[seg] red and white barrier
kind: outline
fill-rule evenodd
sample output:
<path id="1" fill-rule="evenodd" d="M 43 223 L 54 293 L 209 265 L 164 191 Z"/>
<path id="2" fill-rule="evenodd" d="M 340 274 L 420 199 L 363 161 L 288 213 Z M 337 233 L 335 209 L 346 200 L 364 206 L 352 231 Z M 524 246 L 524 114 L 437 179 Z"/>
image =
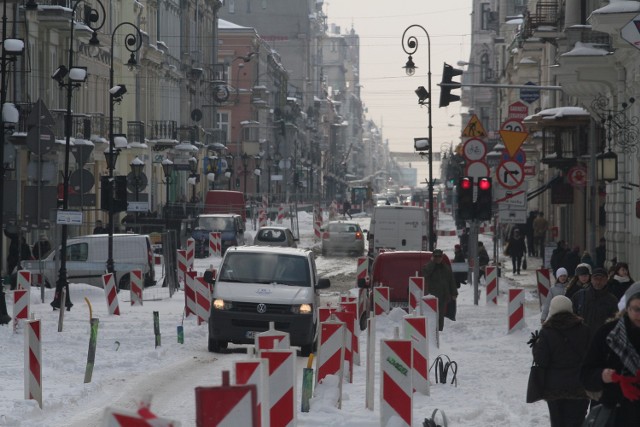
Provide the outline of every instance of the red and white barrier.
<path id="1" fill-rule="evenodd" d="M 323 322 L 330 321 L 331 319 L 331 315 L 339 309 L 336 307 L 326 306 L 328 307 L 320 307 L 318 311 L 318 317 L 319 322 Z"/>
<path id="2" fill-rule="evenodd" d="M 365 389 L 366 387 L 365 396 L 365 407 L 370 410 L 374 410 L 374 394 L 375 372 L 376 337 L 375 330 L 375 317 L 369 317 L 367 320 L 367 349 L 366 353 L 367 357 L 366 374 Z"/>
<path id="3" fill-rule="evenodd" d="M 492 304 L 497 305 L 498 288 L 497 271 L 498 268 L 494 266 L 485 266 L 486 282 L 486 304 L 488 305 Z"/>
<path id="4" fill-rule="evenodd" d="M 278 208 L 277 219 L 277 224 L 282 224 L 284 219 L 285 213 L 284 204 L 280 204 Z"/>
<path id="5" fill-rule="evenodd" d="M 551 275 L 550 270 L 546 269 L 536 269 L 537 287 L 540 307 L 541 311 L 549 295 L 551 284 Z"/>
<path id="6" fill-rule="evenodd" d="M 269 322 L 269 330 L 256 334 L 255 339 L 255 347 L 259 354 L 265 350 L 273 350 L 277 349 L 286 350 L 290 348 L 290 335 L 286 332 L 276 330 L 275 327 L 274 322 Z"/>
<path id="7" fill-rule="evenodd" d="M 31 399 L 36 400 L 41 409 L 43 405 L 42 396 L 42 368 L 41 345 L 41 321 L 39 320 L 30 320 L 26 322 L 25 334 L 24 373 L 24 387 L 25 399 L 29 400 Z"/>
<path id="8" fill-rule="evenodd" d="M 257 427 L 259 416 L 256 405 L 257 390 L 255 384 L 237 385 L 229 385 L 229 371 L 222 371 L 222 385 L 215 387 L 195 387 L 196 425 L 198 427 L 238 427 L 242 426 Z"/>
<path id="9" fill-rule="evenodd" d="M 341 405 L 342 387 L 344 372 L 345 349 L 346 339 L 346 327 L 345 323 L 336 321 L 321 322 L 320 326 L 316 364 L 316 383 L 322 383 L 325 377 L 332 375 L 339 377 L 338 386 L 338 399 L 336 403 L 339 409 Z"/>
<path id="10" fill-rule="evenodd" d="M 256 400 L 256 406 L 258 414 L 258 427 L 269 427 L 268 394 L 268 361 L 265 359 L 250 359 L 252 360 L 238 361 L 234 362 L 235 385 L 242 385 L 251 384 L 256 386 L 257 393 Z"/>
<path id="11" fill-rule="evenodd" d="M 354 313 L 345 311 L 337 311 L 332 315 L 339 321 L 344 323 L 346 328 L 345 336 L 344 355 L 344 361 L 348 363 L 348 369 L 346 377 L 347 382 L 352 383 L 353 379 L 354 355 L 353 351 L 354 339 L 357 340 L 354 334 L 355 317 Z"/>
<path id="12" fill-rule="evenodd" d="M 422 298 L 421 308 L 421 312 L 427 319 L 428 329 L 429 347 L 439 348 L 439 313 L 438 298 L 432 295 L 427 295 Z"/>
<path id="13" fill-rule="evenodd" d="M 381 402 L 380 416 L 381 420 L 380 426 L 412 427 L 412 399 L 413 391 L 411 370 L 412 366 L 412 344 L 410 340 L 403 340 L 397 339 L 395 340 L 381 340 L 380 358 L 381 376 L 380 374 Z"/>
<path id="14" fill-rule="evenodd" d="M 149 395 L 147 400 L 144 400 L 138 403 L 138 408 L 137 412 L 107 407 L 105 410 L 101 426 L 106 427 L 180 427 L 180 422 L 173 420 L 159 417 L 150 410 L 150 400 L 151 396 Z"/>
<path id="15" fill-rule="evenodd" d="M 221 232 L 209 232 L 209 256 L 222 256 L 222 251 Z"/>
<path id="16" fill-rule="evenodd" d="M 427 330 L 427 320 L 425 316 L 406 315 L 403 319 L 403 324 L 404 338 L 409 340 L 413 343 L 412 366 L 412 374 L 413 390 L 425 395 L 430 395 L 430 385 L 428 377 L 429 365 L 429 354 Z"/>
<path id="17" fill-rule="evenodd" d="M 524 312 L 525 294 L 523 289 L 509 289 L 508 294 L 509 299 L 508 306 L 508 333 L 524 328 Z"/>
<path id="18" fill-rule="evenodd" d="M 185 272 L 185 278 L 186 278 L 184 286 L 185 300 L 185 318 L 192 314 L 197 315 L 198 311 L 197 309 L 196 294 L 196 280 L 197 272 L 193 271 L 189 271 Z"/>
<path id="19" fill-rule="evenodd" d="M 142 271 L 138 269 L 139 270 L 132 270 L 130 273 L 130 292 L 131 306 L 143 306 L 143 276 Z"/>
<path id="20" fill-rule="evenodd" d="M 360 325 L 359 321 L 361 313 L 361 307 L 356 298 L 351 296 L 343 296 L 344 300 L 340 302 L 340 310 L 346 312 L 353 313 L 352 342 L 351 348 L 353 361 L 354 364 L 360 366 L 360 356 L 359 341 Z"/>
<path id="21" fill-rule="evenodd" d="M 390 310 L 390 288 L 385 286 L 379 286 L 373 288 L 373 293 L 374 315 L 377 316 L 383 314 L 388 314 Z"/>
<path id="22" fill-rule="evenodd" d="M 259 228 L 265 227 L 267 224 L 267 212 L 264 208 L 260 208 L 262 209 L 259 209 L 258 222 Z"/>
<path id="23" fill-rule="evenodd" d="M 203 277 L 196 277 L 193 282 L 195 289 L 195 305 L 197 320 L 197 324 L 199 325 L 208 323 L 211 309 L 212 295 L 210 284 L 205 281 Z"/>
<path id="24" fill-rule="evenodd" d="M 115 280 L 113 273 L 107 273 L 102 276 L 103 286 L 105 293 L 106 300 L 109 314 L 114 315 L 120 315 L 119 304 L 116 287 Z"/>
<path id="25" fill-rule="evenodd" d="M 408 278 L 409 284 L 409 302 L 408 300 L 409 313 L 421 314 L 421 301 L 424 294 L 424 278 L 416 275 Z"/>
<path id="26" fill-rule="evenodd" d="M 270 427 L 291 427 L 296 425 L 296 396 L 295 383 L 296 355 L 294 350 L 266 350 L 261 353 L 260 358 L 268 360 L 269 416 L 269 423 Z"/>
<path id="27" fill-rule="evenodd" d="M 190 271 L 194 269 L 195 249 L 195 239 L 191 238 L 187 238 L 187 244 L 186 255 L 185 253 L 186 260 L 187 270 Z"/>
<path id="28" fill-rule="evenodd" d="M 22 322 L 28 319 L 29 315 L 30 301 L 30 291 L 25 289 L 17 289 L 13 291 L 13 318 L 14 322 L 13 327 L 15 333 L 22 328 Z"/>
<path id="29" fill-rule="evenodd" d="M 181 278 L 183 285 L 186 281 L 186 273 L 188 269 L 187 258 L 187 251 L 179 249 L 177 251 L 177 259 L 176 257 L 177 263 L 178 271 L 182 273 L 178 275 L 179 281 Z"/>
<path id="30" fill-rule="evenodd" d="M 357 259 L 356 280 L 362 279 L 366 280 L 368 275 L 368 271 L 369 259 L 368 257 L 358 257 Z"/>
<path id="31" fill-rule="evenodd" d="M 31 286 L 32 275 L 30 271 L 25 270 L 21 270 L 17 272 L 17 279 L 16 288 L 19 289 L 23 289 L 30 290 Z"/>
<path id="32" fill-rule="evenodd" d="M 34 286 L 44 286 L 45 284 L 45 279 L 43 274 L 37 273 L 32 273 L 31 276 L 31 285 Z"/>
<path id="33" fill-rule="evenodd" d="M 154 258 L 153 256 L 154 261 L 154 265 L 162 265 L 163 263 L 163 255 L 161 254 L 154 254 Z"/>

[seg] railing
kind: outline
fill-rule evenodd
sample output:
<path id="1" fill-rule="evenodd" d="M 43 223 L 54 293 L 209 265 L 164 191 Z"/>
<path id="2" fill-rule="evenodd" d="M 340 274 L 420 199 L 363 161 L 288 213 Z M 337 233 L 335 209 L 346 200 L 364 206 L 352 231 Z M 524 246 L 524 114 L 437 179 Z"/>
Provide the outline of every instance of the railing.
<path id="1" fill-rule="evenodd" d="M 128 142 L 132 142 L 145 143 L 145 126 L 144 122 L 140 121 L 127 121 L 127 136 Z"/>
<path id="2" fill-rule="evenodd" d="M 149 127 L 150 134 L 149 137 L 152 140 L 168 139 L 175 140 L 177 139 L 177 122 L 172 120 L 151 120 Z"/>

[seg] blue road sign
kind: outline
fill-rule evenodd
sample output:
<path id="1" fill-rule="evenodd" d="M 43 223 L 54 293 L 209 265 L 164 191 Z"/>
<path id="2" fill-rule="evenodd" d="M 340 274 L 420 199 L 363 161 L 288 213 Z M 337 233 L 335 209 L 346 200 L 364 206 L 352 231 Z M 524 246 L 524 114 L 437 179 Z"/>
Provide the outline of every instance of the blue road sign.
<path id="1" fill-rule="evenodd" d="M 529 85 L 533 87 L 530 89 L 520 89 L 520 99 L 525 102 L 530 104 L 536 101 L 540 98 L 540 93 L 539 89 L 532 88 L 536 86 L 538 86 L 534 83 L 529 81 L 529 82 L 525 83 L 525 85 Z"/>

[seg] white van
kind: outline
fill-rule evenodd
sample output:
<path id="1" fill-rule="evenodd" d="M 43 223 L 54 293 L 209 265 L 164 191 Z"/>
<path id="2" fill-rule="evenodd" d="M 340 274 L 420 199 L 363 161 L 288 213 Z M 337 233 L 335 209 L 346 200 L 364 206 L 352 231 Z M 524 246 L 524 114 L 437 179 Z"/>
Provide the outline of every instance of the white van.
<path id="1" fill-rule="evenodd" d="M 108 234 L 96 234 L 67 239 L 67 260 L 66 265 L 68 282 L 73 283 L 84 283 L 102 288 L 102 275 L 107 271 L 108 247 Z M 151 242 L 148 235 L 128 234 L 113 234 L 113 250 L 114 268 L 118 282 L 119 289 L 129 289 L 130 271 L 140 269 L 143 273 L 145 287 L 155 285 L 155 275 Z M 46 287 L 56 286 L 60 265 L 58 256 L 59 248 L 40 261 L 34 260 L 22 262 L 23 268 L 37 274 L 42 266 Z"/>
<path id="2" fill-rule="evenodd" d="M 374 259 L 381 250 L 426 251 L 428 246 L 428 213 L 425 208 L 409 206 L 390 206 L 386 205 L 374 207 L 367 236 L 369 256 Z"/>

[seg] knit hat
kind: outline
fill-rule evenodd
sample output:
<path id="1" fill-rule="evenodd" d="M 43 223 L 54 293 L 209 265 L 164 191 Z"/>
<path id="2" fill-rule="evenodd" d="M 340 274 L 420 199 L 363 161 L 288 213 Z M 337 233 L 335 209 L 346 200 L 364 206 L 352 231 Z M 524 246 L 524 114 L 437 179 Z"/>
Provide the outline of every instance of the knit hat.
<path id="1" fill-rule="evenodd" d="M 558 278 L 561 276 L 568 276 L 567 270 L 563 267 L 559 268 L 558 268 L 555 274 L 555 277 Z"/>
<path id="2" fill-rule="evenodd" d="M 640 298 L 640 282 L 636 282 L 628 288 L 624 295 L 625 300 L 626 304 L 625 308 L 628 308 L 629 304 L 632 299 L 635 299 Z"/>
<path id="3" fill-rule="evenodd" d="M 440 249 L 434 249 L 432 254 L 434 255 L 432 256 L 441 256 L 443 255 L 443 251 Z"/>
<path id="4" fill-rule="evenodd" d="M 570 299 L 563 295 L 559 295 L 552 298 L 549 308 L 549 313 L 548 318 L 549 318 L 558 313 L 562 312 L 566 312 L 573 313 L 572 303 Z"/>
<path id="5" fill-rule="evenodd" d="M 589 275 L 591 274 L 591 270 L 589 265 L 584 263 L 578 265 L 575 271 L 575 275 L 577 276 L 586 274 Z"/>

